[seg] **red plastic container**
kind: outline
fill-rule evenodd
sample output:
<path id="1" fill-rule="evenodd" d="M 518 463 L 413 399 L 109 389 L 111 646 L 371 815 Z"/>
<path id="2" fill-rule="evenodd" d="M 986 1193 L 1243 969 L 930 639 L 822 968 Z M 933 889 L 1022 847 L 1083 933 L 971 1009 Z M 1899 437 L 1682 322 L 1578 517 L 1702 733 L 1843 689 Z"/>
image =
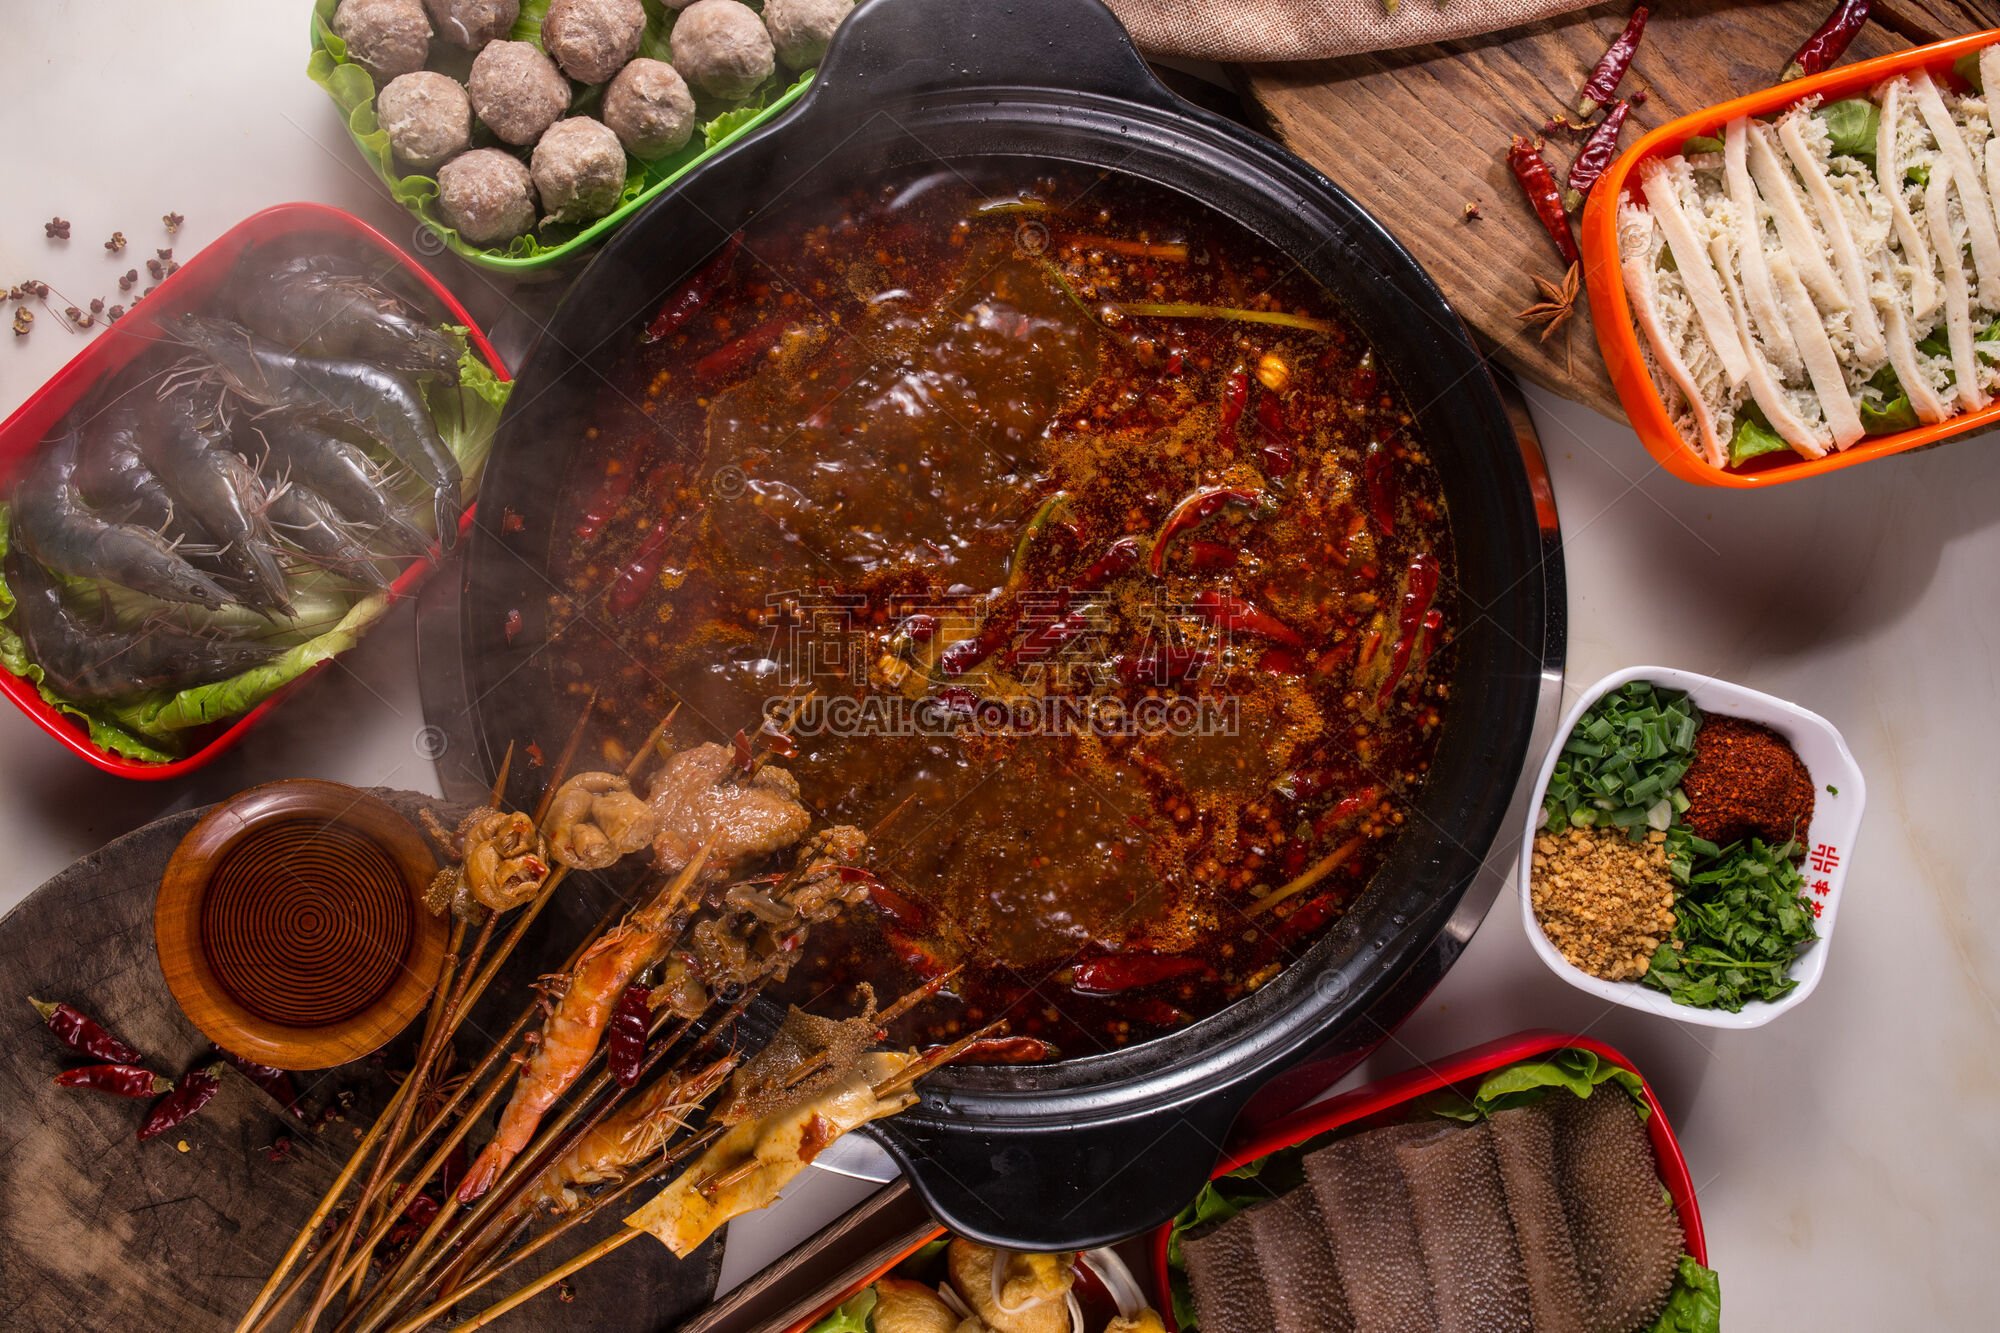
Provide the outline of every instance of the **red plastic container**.
<path id="1" fill-rule="evenodd" d="M 1674 1133 L 1648 1082 L 1619 1050 L 1588 1037 L 1543 1030 L 1532 1030 L 1499 1039 L 1304 1108 L 1264 1128 L 1227 1151 L 1210 1178 L 1220 1177 L 1250 1162 L 1335 1129 L 1389 1119 L 1409 1103 L 1444 1088 L 1468 1090 L 1493 1071 L 1567 1048 L 1583 1049 L 1640 1077 L 1644 1102 L 1650 1112 L 1646 1124 L 1662 1178 L 1682 1222 L 1687 1255 L 1707 1265 L 1705 1241 L 1693 1185 Z M 1170 1333 L 1179 1333 L 1173 1316 L 1167 1255 L 1172 1223 L 1158 1227 L 1151 1240 L 1156 1305 Z"/>
<path id="2" fill-rule="evenodd" d="M 466 326 L 472 347 L 502 381 L 511 378 L 499 355 L 470 315 L 441 283 L 410 256 L 371 227 L 344 211 L 313 203 L 296 202 L 274 206 L 245 219 L 186 262 L 113 327 L 93 340 L 0 426 L 0 495 L 11 491 L 12 485 L 54 425 L 99 382 L 153 347 L 166 320 L 204 305 L 247 248 L 276 239 L 318 233 L 337 244 L 378 251 L 398 265 L 436 300 L 453 322 Z M 33 683 L 0 670 L 0 690 L 55 740 L 95 767 L 120 777 L 142 780 L 172 779 L 204 766 L 237 742 L 269 710 L 294 693 L 328 664 L 322 663 L 240 717 L 224 723 L 190 754 L 166 764 L 126 759 L 96 747 L 77 725 L 43 701 Z M 411 593 L 431 571 L 430 562 L 417 561 L 405 568 L 388 593 L 392 601 Z M 461 532 L 472 521 L 469 507 L 461 521 Z"/>

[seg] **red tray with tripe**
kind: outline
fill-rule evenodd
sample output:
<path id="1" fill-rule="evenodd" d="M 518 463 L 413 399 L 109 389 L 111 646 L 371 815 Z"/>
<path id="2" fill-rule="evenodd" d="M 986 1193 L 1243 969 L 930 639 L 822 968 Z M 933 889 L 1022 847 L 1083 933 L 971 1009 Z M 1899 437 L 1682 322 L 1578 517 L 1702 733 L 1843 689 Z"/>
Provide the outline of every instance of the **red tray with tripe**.
<path id="1" fill-rule="evenodd" d="M 1453 1091 L 1468 1097 L 1487 1077 L 1511 1066 L 1541 1060 L 1565 1050 L 1588 1052 L 1604 1065 L 1637 1077 L 1636 1097 L 1646 1113 L 1644 1122 L 1660 1176 L 1679 1219 L 1686 1255 L 1706 1267 L 1707 1250 L 1695 1191 L 1674 1132 L 1649 1082 L 1619 1050 L 1587 1037 L 1545 1030 L 1530 1030 L 1496 1040 L 1302 1108 L 1229 1146 L 1212 1174 L 1215 1181 L 1270 1155 L 1340 1131 L 1361 1131 L 1407 1121 L 1419 1101 Z M 1155 1285 L 1154 1303 L 1171 1333 L 1178 1333 L 1169 1250 L 1176 1224 L 1160 1226 L 1149 1238 Z M 1571 1095 L 1554 1086 L 1547 1095 Z M 1598 1089 L 1616 1091 L 1616 1084 Z"/>
<path id="2" fill-rule="evenodd" d="M 11 498 L 13 486 L 56 424 L 94 388 L 158 344 L 170 319 L 208 306 L 246 250 L 276 241 L 295 242 L 320 235 L 344 253 L 379 254 L 385 274 L 394 273 L 401 285 L 422 293 L 451 323 L 463 326 L 471 349 L 502 383 L 511 378 L 501 358 L 471 315 L 432 274 L 378 231 L 344 211 L 315 203 L 295 202 L 270 207 L 243 220 L 171 273 L 118 323 L 91 341 L 0 426 L 0 501 Z M 187 731 L 184 751 L 160 762 L 131 758 L 95 744 L 81 724 L 45 701 L 33 681 L 0 669 L 0 691 L 64 748 L 105 772 L 130 779 L 159 780 L 177 777 L 204 766 L 238 742 L 267 713 L 325 668 L 322 661 L 243 713 Z M 392 602 L 413 592 L 433 566 L 421 559 L 406 564 L 385 593 Z M 460 517 L 460 532 L 468 530 L 473 516 L 469 505 Z"/>

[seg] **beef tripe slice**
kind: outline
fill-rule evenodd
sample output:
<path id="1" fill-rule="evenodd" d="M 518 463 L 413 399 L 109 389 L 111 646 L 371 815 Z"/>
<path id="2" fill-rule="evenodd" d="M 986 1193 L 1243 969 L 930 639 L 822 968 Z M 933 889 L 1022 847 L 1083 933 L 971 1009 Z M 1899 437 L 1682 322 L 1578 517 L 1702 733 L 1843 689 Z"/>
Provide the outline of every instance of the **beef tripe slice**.
<path id="1" fill-rule="evenodd" d="M 1539 1333 L 1594 1333 L 1587 1321 L 1583 1286 L 1556 1177 L 1555 1124 L 1544 1100 L 1529 1105 L 1497 1112 L 1487 1122 L 1526 1281 L 1533 1328 Z"/>
<path id="2" fill-rule="evenodd" d="M 1546 1100 L 1556 1125 L 1557 1178 L 1584 1287 L 1590 1328 L 1605 1333 L 1626 1333 L 1646 1327 L 1657 1317 L 1668 1296 L 1684 1245 L 1682 1226 L 1660 1178 L 1653 1151 L 1635 1101 L 1620 1088 L 1605 1085 L 1586 1098 L 1551 1094 Z"/>
<path id="3" fill-rule="evenodd" d="M 1352 1135 L 1305 1157 L 1304 1170 L 1327 1230 L 1339 1280 L 1358 1333 L 1432 1333 L 1437 1327 L 1430 1300 L 1430 1283 L 1417 1237 L 1408 1189 L 1395 1158 L 1396 1148 L 1430 1140 L 1453 1130 L 1430 1124 L 1396 1126 Z"/>
<path id="4" fill-rule="evenodd" d="M 1398 1147 L 1395 1155 L 1407 1182 L 1420 1247 L 1431 1282 L 1433 1304 L 1440 1333 L 1531 1333 L 1530 1310 L 1527 1285 L 1487 1124 L 1481 1123 L 1432 1140 Z"/>
<path id="5" fill-rule="evenodd" d="M 1202 1333 L 1277 1333 L 1264 1279 L 1257 1261 L 1251 1209 L 1241 1213 L 1200 1234 L 1183 1239 L 1182 1250 L 1191 1296 Z"/>

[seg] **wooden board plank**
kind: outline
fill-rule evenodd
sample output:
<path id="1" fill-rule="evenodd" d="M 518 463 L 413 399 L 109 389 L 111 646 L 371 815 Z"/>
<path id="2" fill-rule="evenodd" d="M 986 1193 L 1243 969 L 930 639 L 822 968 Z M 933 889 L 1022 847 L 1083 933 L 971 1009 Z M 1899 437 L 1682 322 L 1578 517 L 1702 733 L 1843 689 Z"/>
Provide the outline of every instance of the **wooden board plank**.
<path id="1" fill-rule="evenodd" d="M 164 984 L 151 943 L 154 889 L 173 849 L 204 811 L 176 814 L 119 839 L 51 880 L 0 922 L 0 1035 L 10 1056 L 0 1071 L 0 1330 L 231 1329 L 392 1088 L 390 1071 L 409 1062 L 407 1049 L 317 1075 L 299 1075 L 304 1102 L 314 1109 L 352 1099 L 340 1118 L 307 1130 L 232 1068 L 215 1100 L 180 1131 L 142 1146 L 134 1135 L 148 1103 L 55 1088 L 52 1074 L 77 1060 L 49 1035 L 24 997 L 67 1000 L 98 1016 L 166 1073 L 205 1061 L 209 1044 L 182 1018 Z M 629 1245 L 574 1279 L 575 1301 L 541 1300 L 500 1322 L 497 1329 L 663 1329 L 704 1304 L 713 1293 L 721 1246 L 713 1241 L 684 1263 L 652 1244 Z M 537 930 L 548 946 L 503 975 L 492 1004 L 517 1007 L 536 974 L 561 956 L 605 908 L 590 877 L 581 877 Z M 405 791 L 374 793 L 410 817 L 426 798 Z M 494 1032 L 497 1024 L 483 1005 L 470 1024 Z M 289 1138 L 293 1149 L 274 1161 L 271 1147 Z M 434 806 L 449 824 L 460 812 Z"/>
<path id="2" fill-rule="evenodd" d="M 1542 345 L 1514 316 L 1537 297 L 1531 275 L 1560 278 L 1561 264 L 1505 166 L 1504 155 L 1513 133 L 1532 133 L 1575 100 L 1583 79 L 1624 23 L 1628 5 L 1599 5 L 1529 27 L 1481 38 L 1319 62 L 1244 67 L 1245 92 L 1274 134 L 1356 197 L 1412 251 L 1485 344 L 1527 379 L 1615 417 L 1621 414 L 1580 305 L 1566 353 L 1561 337 Z M 1624 142 L 1678 115 L 1773 82 L 1787 57 L 1826 15 L 1829 0 L 1736 4 L 1707 1 L 1656 6 L 1624 90 L 1645 88 L 1649 99 L 1632 115 Z M 1877 7 L 1877 19 L 1856 39 L 1847 59 L 1878 55 L 1920 41 L 2000 24 L 2000 5 L 1958 0 L 1901 0 Z M 1574 151 L 1575 136 L 1548 135 L 1559 177 Z M 1481 220 L 1464 220 L 1466 202 L 1479 204 Z"/>

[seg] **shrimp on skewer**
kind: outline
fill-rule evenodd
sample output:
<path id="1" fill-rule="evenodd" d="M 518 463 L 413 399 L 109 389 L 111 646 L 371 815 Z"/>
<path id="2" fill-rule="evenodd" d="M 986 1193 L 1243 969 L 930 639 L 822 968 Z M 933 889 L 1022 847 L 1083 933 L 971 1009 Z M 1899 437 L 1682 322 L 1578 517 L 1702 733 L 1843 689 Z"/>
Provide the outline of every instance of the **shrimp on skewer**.
<path id="1" fill-rule="evenodd" d="M 737 1056 L 724 1056 L 694 1075 L 668 1073 L 654 1082 L 584 1136 L 568 1152 L 550 1164 L 522 1194 L 513 1207 L 518 1214 L 541 1206 L 555 1212 L 567 1212 L 577 1205 L 576 1189 L 618 1180 L 626 1170 L 659 1153 L 678 1130 L 686 1128 L 687 1117 L 721 1085 L 737 1065 Z"/>
<path id="2" fill-rule="evenodd" d="M 685 869 L 651 900 L 591 945 L 569 974 L 566 987 L 542 1029 L 539 1041 L 524 1066 L 492 1140 L 470 1166 L 456 1196 L 460 1204 L 469 1204 L 488 1191 L 530 1141 L 545 1114 L 582 1074 L 603 1036 L 616 1003 L 633 978 L 663 955 L 671 943 L 671 924 L 711 850 L 705 845 Z"/>

